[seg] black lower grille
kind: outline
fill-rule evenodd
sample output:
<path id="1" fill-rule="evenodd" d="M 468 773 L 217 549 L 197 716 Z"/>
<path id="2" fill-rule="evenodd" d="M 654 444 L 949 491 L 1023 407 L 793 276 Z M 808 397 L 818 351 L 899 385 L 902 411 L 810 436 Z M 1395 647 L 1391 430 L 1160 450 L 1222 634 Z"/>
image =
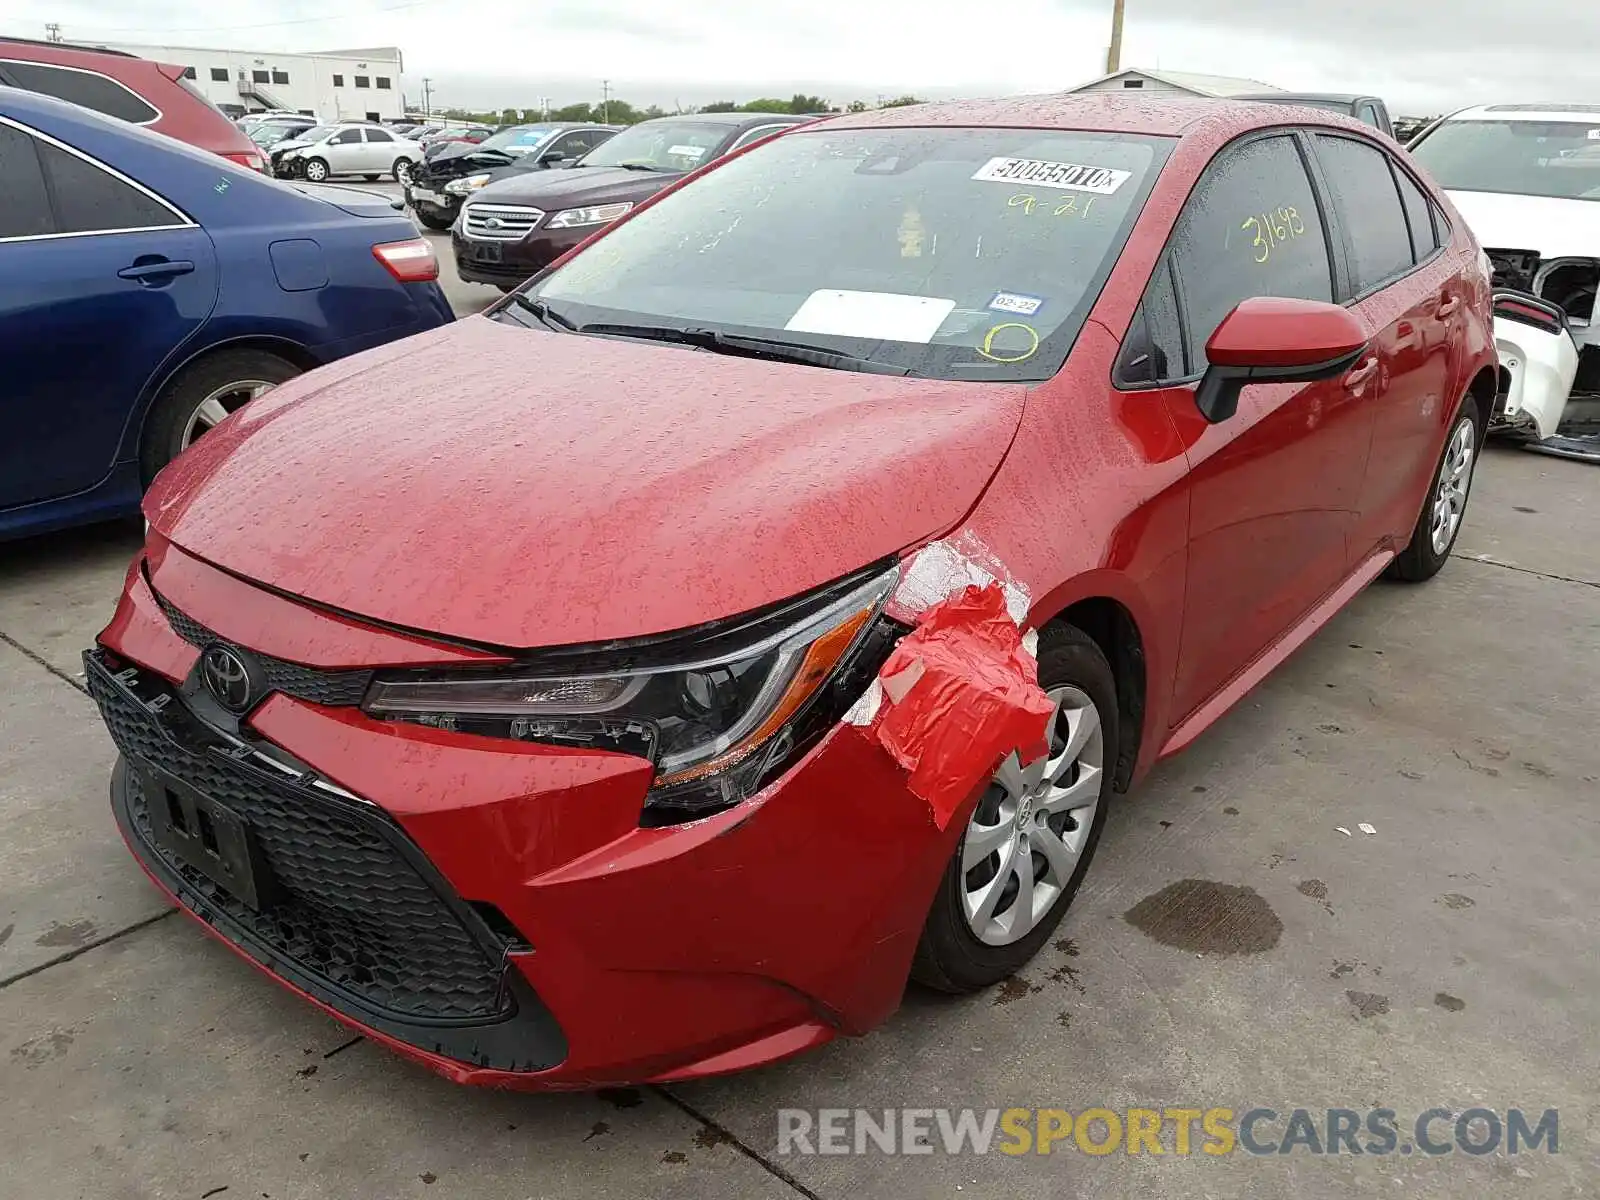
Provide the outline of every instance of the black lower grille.
<path id="1" fill-rule="evenodd" d="M 344 670 L 314 668 L 252 651 L 252 657 L 260 663 L 268 692 L 279 692 L 316 704 L 347 707 L 359 705 L 373 678 L 373 671 L 364 669 Z M 173 629 L 184 640 L 200 650 L 217 643 L 232 645 L 227 640 L 183 612 L 157 593 L 156 598 Z"/>
<path id="2" fill-rule="evenodd" d="M 468 929 L 460 902 L 449 900 L 423 876 L 418 853 L 403 833 L 379 811 L 242 758 L 167 692 L 168 702 L 152 713 L 149 697 L 130 691 L 134 679 L 114 676 L 90 652 L 86 680 L 119 749 L 134 765 L 128 812 L 142 858 L 155 857 L 193 893 L 256 944 L 367 1008 L 399 1019 L 461 1022 L 504 1019 L 515 1007 L 504 982 L 503 946 L 497 954 L 489 937 Z M 162 771 L 225 806 L 248 824 L 276 890 L 272 903 L 259 913 L 155 844 L 148 802 L 139 781 L 141 766 Z"/>

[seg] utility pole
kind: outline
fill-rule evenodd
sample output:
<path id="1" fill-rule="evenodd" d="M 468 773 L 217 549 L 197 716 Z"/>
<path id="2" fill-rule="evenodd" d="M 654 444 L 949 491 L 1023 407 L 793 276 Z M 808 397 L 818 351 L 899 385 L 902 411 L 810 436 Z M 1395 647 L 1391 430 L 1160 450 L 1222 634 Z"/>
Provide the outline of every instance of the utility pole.
<path id="1" fill-rule="evenodd" d="M 59 23 L 46 23 L 45 27 L 47 35 L 47 41 L 54 43 L 62 43 L 60 31 L 61 28 Z"/>
<path id="2" fill-rule="evenodd" d="M 423 94 L 423 113 L 425 121 L 431 117 L 431 78 L 426 77 L 422 80 Z"/>
<path id="3" fill-rule="evenodd" d="M 541 120 L 548 121 L 550 116 L 550 97 L 542 96 L 540 99 Z"/>
<path id="4" fill-rule="evenodd" d="M 1113 0 L 1112 30 L 1107 59 L 1106 74 L 1113 74 L 1119 71 L 1121 54 L 1124 17 L 1124 0 Z"/>
<path id="5" fill-rule="evenodd" d="M 602 124 L 609 124 L 609 102 L 611 90 L 608 80 L 602 80 L 603 99 L 602 104 Z"/>

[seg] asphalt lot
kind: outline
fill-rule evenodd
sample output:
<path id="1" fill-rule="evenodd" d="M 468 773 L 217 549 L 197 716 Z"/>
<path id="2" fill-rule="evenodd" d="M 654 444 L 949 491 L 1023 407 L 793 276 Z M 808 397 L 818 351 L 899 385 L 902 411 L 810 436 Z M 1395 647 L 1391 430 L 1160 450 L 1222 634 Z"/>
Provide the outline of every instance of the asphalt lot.
<path id="1" fill-rule="evenodd" d="M 165 906 L 121 846 L 105 801 L 113 748 L 80 684 L 78 655 L 108 618 L 138 531 L 117 525 L 0 546 L 0 1164 L 0 1194 L 43 1200 L 71 1197 L 384 1198 L 933 1196 L 1006 1197 L 1465 1195 L 1584 1196 L 1600 1176 L 1600 962 L 1594 882 L 1600 851 L 1600 745 L 1594 719 L 1600 656 L 1600 473 L 1579 464 L 1495 449 L 1485 455 L 1456 559 L 1427 587 L 1376 584 L 1215 729 L 1114 810 L 1094 870 L 1055 943 L 1021 978 L 963 1001 L 913 991 L 886 1029 L 768 1070 L 698 1084 L 587 1095 L 523 1096 L 457 1089 L 359 1039 L 272 984 Z M 1473 1106 L 1560 1110 L 1560 1153 L 1341 1158 L 1224 1156 L 778 1157 L 778 1108 L 944 1106 L 1393 1108 L 1403 1115 Z M 1254 890 L 1261 904 L 1228 918 L 1250 952 L 1202 954 L 1158 942 L 1126 917 L 1140 902 L 1185 879 Z M 444 269 L 457 308 L 476 310 L 499 293 L 453 282 Z"/>

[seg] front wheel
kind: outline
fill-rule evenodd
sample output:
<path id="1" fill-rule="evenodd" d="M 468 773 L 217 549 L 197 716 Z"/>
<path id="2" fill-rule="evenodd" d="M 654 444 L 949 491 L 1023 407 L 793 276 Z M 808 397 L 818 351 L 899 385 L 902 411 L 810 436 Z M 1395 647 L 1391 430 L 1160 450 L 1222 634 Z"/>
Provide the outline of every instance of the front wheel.
<path id="1" fill-rule="evenodd" d="M 448 231 L 453 223 L 453 217 L 432 214 L 419 207 L 412 208 L 419 222 L 427 228 L 436 231 Z"/>
<path id="2" fill-rule="evenodd" d="M 1001 765 L 978 804 L 938 886 L 911 968 L 912 979 L 935 989 L 953 993 L 971 992 L 1009 978 L 1033 958 L 1054 931 L 1080 886 L 1102 833 L 1110 790 L 1110 773 L 1118 760 L 1119 734 L 1115 677 L 1099 645 L 1076 627 L 1052 625 L 1040 631 L 1039 682 L 1055 705 L 1047 756 L 1024 768 L 1014 752 Z"/>
<path id="3" fill-rule="evenodd" d="M 1386 572 L 1387 577 L 1407 582 L 1423 582 L 1437 574 L 1453 550 L 1464 516 L 1474 472 L 1479 442 L 1479 432 L 1475 416 L 1475 400 L 1469 395 L 1464 401 L 1452 425 L 1421 512 L 1407 545 L 1392 562 Z"/>
<path id="4" fill-rule="evenodd" d="M 409 186 L 413 172 L 413 165 L 410 160 L 402 157 L 397 159 L 392 166 L 391 170 L 394 180 L 403 186 Z"/>
<path id="5" fill-rule="evenodd" d="M 304 162 L 303 169 L 303 175 L 309 182 L 318 183 L 326 181 L 330 174 L 329 166 L 326 161 L 320 158 L 312 158 Z"/>

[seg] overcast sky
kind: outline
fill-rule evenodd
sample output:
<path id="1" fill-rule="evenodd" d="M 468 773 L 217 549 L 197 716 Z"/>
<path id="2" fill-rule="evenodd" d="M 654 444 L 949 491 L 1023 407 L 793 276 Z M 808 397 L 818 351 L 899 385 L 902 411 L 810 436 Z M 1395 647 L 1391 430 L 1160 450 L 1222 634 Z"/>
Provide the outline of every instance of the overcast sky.
<path id="1" fill-rule="evenodd" d="M 266 50 L 299 50 L 395 44 L 404 51 L 409 99 L 420 99 L 420 78 L 433 77 L 436 105 L 534 107 L 544 95 L 556 105 L 600 97 L 600 80 L 609 78 L 614 95 L 644 106 L 815 92 L 836 103 L 909 92 L 934 98 L 1058 90 L 1102 73 L 1112 0 L 597 0 L 545 0 L 534 5 L 485 0 L 278 0 L 270 4 L 222 4 L 206 0 L 8 0 L 0 32 L 42 38 L 46 19 L 61 24 L 65 37 Z M 1600 101 L 1593 47 L 1600 43 L 1600 5 L 1590 0 L 1291 0 L 1128 0 L 1122 65 L 1248 76 L 1292 90 L 1363 91 L 1383 95 L 1398 114 L 1420 115 L 1469 103 L 1503 101 Z"/>

